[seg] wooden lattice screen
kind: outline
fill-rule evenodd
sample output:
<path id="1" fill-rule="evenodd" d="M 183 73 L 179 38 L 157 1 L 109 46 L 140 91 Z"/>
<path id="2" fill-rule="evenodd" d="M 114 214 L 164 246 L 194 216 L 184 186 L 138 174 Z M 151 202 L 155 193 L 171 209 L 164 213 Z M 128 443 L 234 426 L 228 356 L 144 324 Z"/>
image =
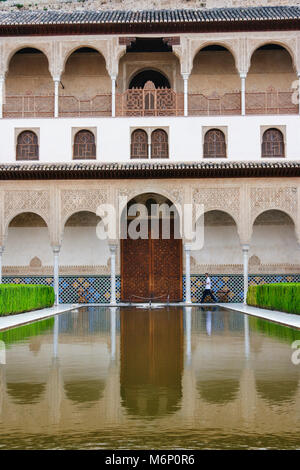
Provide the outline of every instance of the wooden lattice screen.
<path id="1" fill-rule="evenodd" d="M 284 157 L 284 140 L 282 132 L 280 130 L 271 128 L 264 132 L 262 142 L 262 157 Z"/>
<path id="2" fill-rule="evenodd" d="M 24 131 L 19 134 L 17 139 L 16 160 L 39 160 L 39 154 L 38 137 L 34 132 L 30 131 Z"/>
<path id="3" fill-rule="evenodd" d="M 204 157 L 209 158 L 226 158 L 226 146 L 225 135 L 221 130 L 217 129 L 212 129 L 205 133 L 204 142 Z"/>
<path id="4" fill-rule="evenodd" d="M 96 151 L 95 138 L 93 133 L 87 130 L 83 130 L 76 133 L 74 141 L 73 159 L 96 159 Z"/>

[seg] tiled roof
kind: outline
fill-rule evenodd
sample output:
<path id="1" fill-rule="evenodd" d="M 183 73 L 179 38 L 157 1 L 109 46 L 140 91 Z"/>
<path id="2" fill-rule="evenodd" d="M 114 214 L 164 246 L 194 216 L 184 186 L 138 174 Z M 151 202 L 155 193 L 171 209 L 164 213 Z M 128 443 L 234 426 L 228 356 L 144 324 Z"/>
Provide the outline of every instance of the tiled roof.
<path id="1" fill-rule="evenodd" d="M 44 11 L 37 10 L 33 11 L 28 10 L 5 12 L 0 12 L 0 25 L 4 26 L 23 25 L 52 25 L 75 24 L 132 24 L 139 23 L 143 24 L 148 23 L 201 23 L 255 21 L 286 20 L 300 19 L 300 7 L 294 6 L 266 6 L 268 7 L 228 8 L 204 9 L 145 10 L 137 11 L 126 10 L 128 11 L 117 10 L 111 11 L 105 10 L 69 11 L 71 12 L 50 10 Z"/>
<path id="2" fill-rule="evenodd" d="M 26 163 L 0 164 L 0 180 L 29 179 L 107 179 L 130 178 L 199 178 L 222 177 L 267 177 L 300 176 L 300 161 L 275 161 L 256 162 L 252 161 L 248 162 L 237 161 L 209 162 L 160 163 L 143 163 L 139 162 L 121 163 L 80 162 L 76 163 Z"/>

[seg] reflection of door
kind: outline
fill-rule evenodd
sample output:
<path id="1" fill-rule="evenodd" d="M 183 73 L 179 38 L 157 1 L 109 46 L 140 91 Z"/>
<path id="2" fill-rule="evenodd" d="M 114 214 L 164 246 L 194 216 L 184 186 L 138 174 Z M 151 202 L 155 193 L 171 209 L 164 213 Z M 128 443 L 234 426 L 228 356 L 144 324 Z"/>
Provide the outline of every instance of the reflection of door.
<path id="1" fill-rule="evenodd" d="M 167 301 L 168 295 L 170 301 L 178 301 L 182 300 L 182 240 L 174 238 L 174 223 L 171 219 L 170 237 L 167 239 L 162 239 L 162 225 L 160 220 L 159 238 L 152 238 L 150 227 L 148 239 L 141 239 L 133 240 L 129 238 L 121 240 L 121 299 L 124 301 L 131 301 L 136 302 L 141 301 L 140 297 L 147 298 L 159 298 L 163 301 Z"/>

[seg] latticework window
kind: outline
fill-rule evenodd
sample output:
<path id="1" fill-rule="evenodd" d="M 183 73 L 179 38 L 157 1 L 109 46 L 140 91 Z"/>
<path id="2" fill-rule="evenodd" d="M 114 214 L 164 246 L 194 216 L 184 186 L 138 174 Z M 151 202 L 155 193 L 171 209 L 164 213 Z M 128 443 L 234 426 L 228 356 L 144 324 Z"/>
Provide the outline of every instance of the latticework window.
<path id="1" fill-rule="evenodd" d="M 93 133 L 87 130 L 82 130 L 77 132 L 75 136 L 74 142 L 73 159 L 96 159 L 96 151 L 95 138 Z"/>
<path id="2" fill-rule="evenodd" d="M 39 160 L 39 154 L 38 137 L 34 132 L 30 131 L 22 131 L 18 136 L 17 141 L 16 156 L 16 160 Z"/>
<path id="3" fill-rule="evenodd" d="M 204 142 L 204 149 L 203 156 L 207 158 L 226 158 L 226 146 L 225 135 L 221 130 L 217 129 L 212 129 L 205 133 Z"/>
<path id="4" fill-rule="evenodd" d="M 168 158 L 169 156 L 168 143 L 168 137 L 167 133 L 163 130 L 161 129 L 157 129 L 152 132 L 151 137 L 151 158 Z"/>
<path id="5" fill-rule="evenodd" d="M 272 128 L 265 131 L 263 135 L 262 142 L 262 157 L 284 157 L 284 140 L 282 132 L 280 130 Z"/>
<path id="6" fill-rule="evenodd" d="M 148 138 L 147 134 L 144 130 L 140 129 L 138 129 L 133 132 L 131 136 L 131 158 L 148 158 Z"/>

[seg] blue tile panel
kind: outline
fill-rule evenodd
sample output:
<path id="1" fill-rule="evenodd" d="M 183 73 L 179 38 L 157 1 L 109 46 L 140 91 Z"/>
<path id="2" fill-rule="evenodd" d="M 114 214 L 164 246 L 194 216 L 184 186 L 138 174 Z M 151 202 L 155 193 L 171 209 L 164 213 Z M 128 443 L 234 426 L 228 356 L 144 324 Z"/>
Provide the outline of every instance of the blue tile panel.
<path id="1" fill-rule="evenodd" d="M 59 280 L 59 297 L 60 303 L 107 303 L 110 299 L 110 275 L 100 275 L 98 276 L 61 276 Z M 223 290 L 228 290 L 227 302 L 243 302 L 243 275 L 239 274 L 222 275 L 211 275 L 212 285 L 212 289 L 218 298 L 218 291 Z M 280 282 L 300 282 L 300 274 L 286 274 L 282 275 L 262 274 L 257 275 L 249 275 L 249 285 Z M 15 283 L 38 284 L 53 285 L 53 276 L 3 276 L 3 283 Z M 191 275 L 191 293 L 192 303 L 200 302 L 205 283 L 205 275 Z M 120 300 L 121 280 L 119 275 L 116 279 L 116 296 L 118 302 Z M 185 300 L 185 276 L 183 276 L 183 300 Z"/>

